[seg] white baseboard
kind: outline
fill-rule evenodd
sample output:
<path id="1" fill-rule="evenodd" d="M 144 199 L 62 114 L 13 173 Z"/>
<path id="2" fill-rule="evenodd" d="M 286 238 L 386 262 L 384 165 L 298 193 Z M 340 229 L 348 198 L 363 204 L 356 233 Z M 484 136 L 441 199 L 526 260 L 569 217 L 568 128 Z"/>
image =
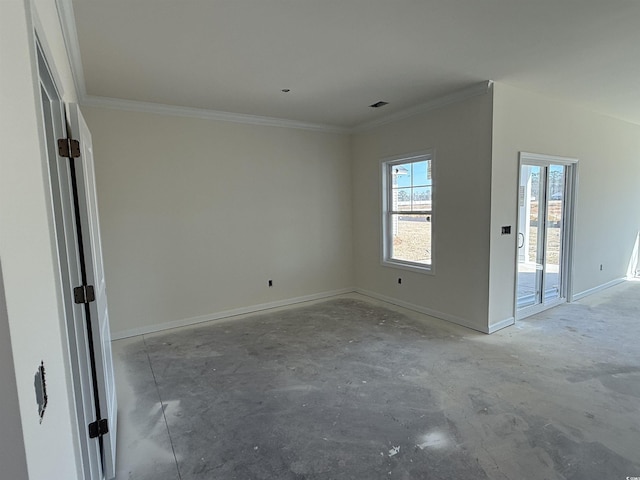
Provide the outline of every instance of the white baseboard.
<path id="1" fill-rule="evenodd" d="M 300 303 L 323 299 L 356 291 L 354 288 L 345 288 L 336 290 L 323 292 L 287 299 L 228 310 L 210 314 L 173 321 L 120 331 L 112 332 L 112 341 L 140 335 L 148 334 L 185 326 L 206 322 L 224 319 L 231 317 Z"/>
<path id="2" fill-rule="evenodd" d="M 515 319 L 514 317 L 510 317 L 503 320 L 493 324 L 489 325 L 488 332 L 486 332 L 490 334 L 507 327 L 515 324 Z"/>
<path id="3" fill-rule="evenodd" d="M 619 278 L 608 282 L 584 291 L 577 293 L 573 295 L 571 301 L 573 302 L 581 299 L 588 296 L 619 284 L 625 281 L 625 278 Z"/>
<path id="4" fill-rule="evenodd" d="M 488 328 L 480 327 L 465 319 L 449 314 L 438 311 L 430 308 L 417 305 L 387 296 L 371 291 L 363 289 L 355 289 L 356 292 L 382 301 L 424 314 L 440 319 L 454 323 L 458 325 L 478 331 L 482 333 L 492 333 Z"/>

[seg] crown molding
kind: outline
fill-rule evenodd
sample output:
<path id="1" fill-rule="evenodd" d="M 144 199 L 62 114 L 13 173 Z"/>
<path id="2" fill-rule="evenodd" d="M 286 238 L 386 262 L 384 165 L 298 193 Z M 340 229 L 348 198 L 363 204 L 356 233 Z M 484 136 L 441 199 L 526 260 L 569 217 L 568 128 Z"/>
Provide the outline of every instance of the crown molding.
<path id="1" fill-rule="evenodd" d="M 175 106 L 156 103 L 127 100 L 105 97 L 85 95 L 81 102 L 81 106 L 96 107 L 156 114 L 169 115 L 246 124 L 278 127 L 344 134 L 350 133 L 350 129 L 331 125 L 305 122 L 280 118 L 234 113 L 189 107 Z"/>
<path id="2" fill-rule="evenodd" d="M 493 80 L 488 80 L 469 87 L 378 119 L 364 123 L 352 128 L 348 128 L 332 125 L 311 123 L 279 118 L 242 114 L 189 107 L 174 106 L 155 103 L 96 96 L 83 95 L 80 104 L 84 106 L 105 108 L 205 119 L 247 124 L 310 130 L 331 133 L 350 134 L 363 132 L 384 125 L 402 120 L 477 96 L 487 94 L 493 88 Z"/>
<path id="3" fill-rule="evenodd" d="M 416 106 L 408 108 L 381 118 L 366 122 L 356 126 L 350 131 L 353 133 L 358 133 L 373 129 L 380 126 L 398 121 L 424 113 L 480 95 L 488 93 L 493 88 L 493 80 L 487 80 L 457 91 Z"/>

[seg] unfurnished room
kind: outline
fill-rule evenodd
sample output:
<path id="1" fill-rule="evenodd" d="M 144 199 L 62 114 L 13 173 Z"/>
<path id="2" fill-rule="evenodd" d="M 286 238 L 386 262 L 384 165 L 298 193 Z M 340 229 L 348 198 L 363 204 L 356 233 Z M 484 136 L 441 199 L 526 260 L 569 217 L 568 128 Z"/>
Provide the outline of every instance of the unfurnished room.
<path id="1" fill-rule="evenodd" d="M 181 0 L 3 0 L 0 4 L 0 139 L 0 479 L 15 480 L 395 479 L 598 480 L 640 478 L 640 9 L 638 1 L 402 0 Z"/>

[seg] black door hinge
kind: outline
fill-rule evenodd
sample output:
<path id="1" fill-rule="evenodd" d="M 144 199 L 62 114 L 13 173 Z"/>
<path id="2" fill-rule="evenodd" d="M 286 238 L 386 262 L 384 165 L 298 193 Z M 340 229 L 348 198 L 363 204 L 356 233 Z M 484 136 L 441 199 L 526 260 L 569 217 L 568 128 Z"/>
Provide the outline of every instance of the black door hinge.
<path id="1" fill-rule="evenodd" d="M 109 432 L 108 423 L 107 419 L 100 419 L 88 425 L 89 438 L 94 438 L 105 435 Z"/>
<path id="2" fill-rule="evenodd" d="M 58 148 L 59 156 L 63 157 L 72 158 L 76 158 L 80 157 L 80 144 L 78 140 L 61 138 L 63 139 L 58 139 Z"/>
<path id="3" fill-rule="evenodd" d="M 73 289 L 74 297 L 74 302 L 77 304 L 83 304 L 90 303 L 95 301 L 95 294 L 94 287 L 90 285 L 85 286 L 80 286 Z"/>

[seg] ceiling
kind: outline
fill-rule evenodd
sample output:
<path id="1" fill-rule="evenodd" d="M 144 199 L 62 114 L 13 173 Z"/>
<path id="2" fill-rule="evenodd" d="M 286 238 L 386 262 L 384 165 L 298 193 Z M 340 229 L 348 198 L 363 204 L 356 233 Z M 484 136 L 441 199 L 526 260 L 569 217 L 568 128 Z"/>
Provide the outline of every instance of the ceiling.
<path id="1" fill-rule="evenodd" d="M 112 0 L 72 0 L 80 59 L 75 66 L 83 75 L 76 74 L 82 96 L 87 95 L 278 118 L 351 128 L 404 110 L 489 79 L 579 104 L 589 109 L 640 124 L 640 1 L 634 0 Z M 368 106 L 381 100 L 390 104 L 376 110 Z"/>

